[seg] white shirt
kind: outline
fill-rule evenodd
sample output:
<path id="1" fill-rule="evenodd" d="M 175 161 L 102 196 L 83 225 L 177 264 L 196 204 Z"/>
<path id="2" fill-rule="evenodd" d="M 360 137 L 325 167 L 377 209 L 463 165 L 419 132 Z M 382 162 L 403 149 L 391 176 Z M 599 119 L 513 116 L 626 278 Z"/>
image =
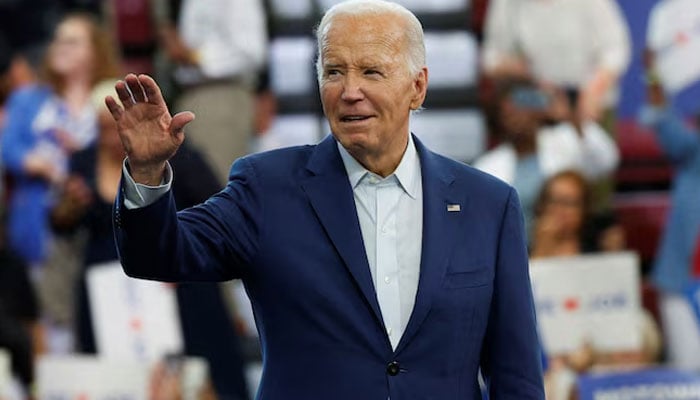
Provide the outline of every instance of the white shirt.
<path id="1" fill-rule="evenodd" d="M 419 278 L 422 241 L 422 230 L 423 200 L 420 162 L 411 136 L 409 135 L 408 147 L 394 173 L 385 178 L 368 171 L 338 143 L 338 147 L 353 190 L 355 203 L 367 257 L 378 301 L 382 314 L 386 331 L 395 350 L 407 325 L 414 306 Z"/>
<path id="2" fill-rule="evenodd" d="M 392 347 L 396 349 L 413 310 L 419 280 L 422 243 L 423 208 L 422 176 L 419 158 L 412 138 L 409 134 L 408 146 L 394 173 L 384 178 L 368 171 L 338 143 L 338 148 L 353 190 L 355 203 L 368 262 L 383 319 Z M 154 202 L 171 188 L 172 181 L 172 171 L 168 163 L 162 186 L 148 186 L 135 183 L 128 172 L 125 161 L 123 168 L 125 179 L 125 206 L 129 209 L 144 207 Z"/>
<path id="3" fill-rule="evenodd" d="M 198 83 L 203 80 L 237 77 L 247 77 L 254 74 L 262 66 L 265 59 L 267 40 L 265 14 L 261 0 L 183 0 L 178 30 L 186 45 L 197 52 L 199 59 L 198 67 L 181 66 L 176 72 L 176 77 L 180 83 Z"/>
<path id="4" fill-rule="evenodd" d="M 485 69 L 492 69 L 507 59 L 518 57 L 524 58 L 536 78 L 559 85 L 577 87 L 585 85 L 599 68 L 603 67 L 617 74 L 624 73 L 631 56 L 628 29 L 619 7 L 614 0 L 492 0 L 488 11 L 482 61 Z"/>

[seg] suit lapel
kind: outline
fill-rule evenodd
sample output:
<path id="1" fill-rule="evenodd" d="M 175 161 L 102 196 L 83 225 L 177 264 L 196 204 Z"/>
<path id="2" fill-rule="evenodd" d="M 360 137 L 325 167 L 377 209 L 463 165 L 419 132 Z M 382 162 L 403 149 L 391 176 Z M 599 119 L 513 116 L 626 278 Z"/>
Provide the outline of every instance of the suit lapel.
<path id="1" fill-rule="evenodd" d="M 452 193 L 454 178 L 434 154 L 427 150 L 414 135 L 414 140 L 420 157 L 423 191 L 423 227 L 421 256 L 419 280 L 414 308 L 405 331 L 397 347 L 396 352 L 400 352 L 410 341 L 417 332 L 430 310 L 433 298 L 439 292 L 447 268 L 449 257 L 457 235 L 457 228 L 460 218 L 459 214 L 463 214 L 466 210 L 466 204 L 461 204 L 457 196 Z M 461 212 L 451 212 L 446 208 L 451 204 L 460 204 Z"/>
<path id="2" fill-rule="evenodd" d="M 311 157 L 307 166 L 313 175 L 302 182 L 302 186 L 314 210 L 330 239 L 343 260 L 349 272 L 353 277 L 366 301 L 372 310 L 378 322 L 383 326 L 383 322 L 367 259 L 354 200 L 354 195 L 334 138 L 329 136 L 319 144 Z"/>

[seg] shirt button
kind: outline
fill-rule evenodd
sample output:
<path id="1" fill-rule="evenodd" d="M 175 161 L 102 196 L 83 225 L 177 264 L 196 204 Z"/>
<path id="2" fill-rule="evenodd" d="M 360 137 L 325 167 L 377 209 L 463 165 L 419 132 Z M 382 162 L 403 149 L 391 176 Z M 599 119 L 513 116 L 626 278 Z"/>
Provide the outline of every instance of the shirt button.
<path id="1" fill-rule="evenodd" d="M 391 278 L 389 276 L 385 276 L 384 278 L 384 282 L 387 284 L 390 284 L 391 282 Z"/>
<path id="2" fill-rule="evenodd" d="M 399 374 L 400 370 L 400 365 L 397 361 L 392 361 L 387 365 L 387 369 L 386 370 L 388 375 L 393 376 L 395 376 Z"/>

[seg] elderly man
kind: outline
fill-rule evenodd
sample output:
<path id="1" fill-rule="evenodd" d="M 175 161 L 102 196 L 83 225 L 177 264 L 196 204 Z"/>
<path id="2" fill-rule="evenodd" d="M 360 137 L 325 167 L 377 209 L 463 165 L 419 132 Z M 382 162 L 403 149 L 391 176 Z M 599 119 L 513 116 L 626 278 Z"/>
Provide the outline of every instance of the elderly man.
<path id="1" fill-rule="evenodd" d="M 188 112 L 171 117 L 152 78 L 130 75 L 116 86 L 123 108 L 112 98 L 107 99 L 128 155 L 120 195 L 114 210 L 115 232 L 124 268 L 130 276 L 169 281 L 243 279 L 256 315 L 264 353 L 264 371 L 258 399 L 420 399 L 457 400 L 481 398 L 477 376 L 481 368 L 493 399 L 543 399 L 541 367 L 518 198 L 512 188 L 492 177 L 428 151 L 409 131 L 409 114 L 420 107 L 426 95 L 428 73 L 425 63 L 422 27 L 414 15 L 397 4 L 376 0 L 355 0 L 336 5 L 325 14 L 318 29 L 319 57 L 318 65 L 321 99 L 333 134 L 314 146 L 297 147 L 245 157 L 234 163 L 227 187 L 202 205 L 177 213 L 168 190 L 172 177 L 167 161 L 182 143 L 184 126 L 195 117 Z"/>

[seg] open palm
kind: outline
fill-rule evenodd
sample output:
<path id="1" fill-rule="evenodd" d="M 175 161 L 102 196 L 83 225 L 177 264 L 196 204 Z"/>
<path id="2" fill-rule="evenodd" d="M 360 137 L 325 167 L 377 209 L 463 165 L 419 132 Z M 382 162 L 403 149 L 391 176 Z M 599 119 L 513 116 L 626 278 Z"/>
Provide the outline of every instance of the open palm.
<path id="1" fill-rule="evenodd" d="M 150 76 L 129 74 L 123 81 L 119 81 L 115 86 L 121 105 L 111 96 L 105 99 L 106 104 L 117 124 L 118 131 L 123 145 L 128 157 L 133 178 L 140 183 L 153 184 L 160 180 L 165 167 L 165 162 L 173 156 L 184 140 L 184 126 L 194 119 L 194 114 L 190 112 L 184 112 L 171 116 L 157 83 Z"/>

